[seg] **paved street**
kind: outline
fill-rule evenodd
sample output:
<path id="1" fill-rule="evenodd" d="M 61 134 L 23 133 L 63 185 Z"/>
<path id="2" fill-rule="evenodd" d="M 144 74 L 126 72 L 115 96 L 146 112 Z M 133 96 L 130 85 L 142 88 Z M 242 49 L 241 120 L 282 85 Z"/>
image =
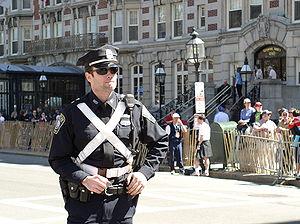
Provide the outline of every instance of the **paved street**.
<path id="1" fill-rule="evenodd" d="M 258 185 L 248 182 L 201 177 L 173 176 L 168 173 L 158 173 L 156 177 L 152 179 L 140 198 L 139 204 L 135 218 L 135 224 L 162 224 L 219 223 L 300 223 L 300 192 L 298 188 L 287 186 L 274 186 Z M 0 224 L 57 224 L 65 223 L 66 213 L 63 208 L 63 204 L 57 181 L 58 176 L 54 174 L 48 165 L 45 158 L 4 154 L 0 153 L 0 172 L 1 180 L 0 203 Z"/>

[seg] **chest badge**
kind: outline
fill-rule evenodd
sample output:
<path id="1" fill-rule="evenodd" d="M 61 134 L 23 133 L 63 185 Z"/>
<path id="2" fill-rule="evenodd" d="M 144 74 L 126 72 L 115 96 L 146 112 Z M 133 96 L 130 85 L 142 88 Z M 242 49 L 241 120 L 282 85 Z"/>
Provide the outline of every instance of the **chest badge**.
<path id="1" fill-rule="evenodd" d="M 58 133 L 60 129 L 63 125 L 65 122 L 65 117 L 62 113 L 59 118 L 60 119 L 58 119 L 53 132 L 54 134 L 58 134 Z"/>

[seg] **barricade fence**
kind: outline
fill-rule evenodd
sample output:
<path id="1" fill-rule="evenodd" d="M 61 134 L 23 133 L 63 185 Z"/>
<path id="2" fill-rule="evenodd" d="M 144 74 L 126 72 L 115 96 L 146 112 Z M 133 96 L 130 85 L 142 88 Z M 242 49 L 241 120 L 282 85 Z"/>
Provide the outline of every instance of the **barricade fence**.
<path id="1" fill-rule="evenodd" d="M 299 147 L 299 142 L 293 142 L 293 134 L 287 129 L 279 132 L 269 133 L 269 135 L 256 135 L 245 135 L 234 130 L 230 131 L 225 131 L 223 134 L 225 159 L 224 163 L 225 167 L 229 167 L 235 170 L 238 170 L 242 172 L 246 172 L 277 176 L 281 178 L 288 177 L 293 177 L 297 170 L 297 155 L 296 151 L 300 152 Z M 189 148 L 184 148 L 184 155 L 188 155 L 186 157 L 185 165 L 193 165 L 197 142 L 197 130 L 190 130 L 189 139 L 184 139 L 189 141 Z M 212 134 L 211 139 L 215 138 Z"/>
<path id="2" fill-rule="evenodd" d="M 53 133 L 54 125 L 44 122 L 36 123 L 34 124 L 30 122 L 12 121 L 7 121 L 0 125 L 0 151 L 19 151 L 24 153 L 42 155 L 48 155 L 51 144 Z"/>

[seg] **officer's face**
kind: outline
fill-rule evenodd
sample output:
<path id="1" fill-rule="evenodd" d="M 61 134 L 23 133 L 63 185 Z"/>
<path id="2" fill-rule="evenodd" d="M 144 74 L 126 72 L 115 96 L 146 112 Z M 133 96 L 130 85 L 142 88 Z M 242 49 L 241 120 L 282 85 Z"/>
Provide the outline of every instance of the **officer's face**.
<path id="1" fill-rule="evenodd" d="M 88 73 L 86 71 L 86 78 L 89 82 L 94 93 L 95 92 L 109 92 L 109 93 L 115 89 L 117 84 L 117 76 L 114 70 L 108 69 L 106 69 L 106 74 L 103 73 L 103 69 L 102 71 L 99 71 L 96 67 L 95 69 Z"/>

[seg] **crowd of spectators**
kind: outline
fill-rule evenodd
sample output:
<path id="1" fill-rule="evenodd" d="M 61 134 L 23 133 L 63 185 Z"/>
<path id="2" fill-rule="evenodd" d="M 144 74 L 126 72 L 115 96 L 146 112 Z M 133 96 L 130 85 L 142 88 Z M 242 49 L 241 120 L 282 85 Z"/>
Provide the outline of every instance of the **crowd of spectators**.
<path id="1" fill-rule="evenodd" d="M 17 111 L 16 107 L 14 107 L 14 109 L 10 115 L 11 116 L 6 116 L 6 118 L 5 119 L 1 112 L 0 115 L 0 124 L 2 124 L 6 121 L 5 120 L 15 121 L 34 122 L 32 123 L 46 122 L 55 123 L 59 117 L 60 113 L 60 110 L 58 109 L 54 110 L 50 112 L 46 111 L 39 107 L 35 109 L 31 110 L 25 110 L 23 109 L 18 112 Z"/>

